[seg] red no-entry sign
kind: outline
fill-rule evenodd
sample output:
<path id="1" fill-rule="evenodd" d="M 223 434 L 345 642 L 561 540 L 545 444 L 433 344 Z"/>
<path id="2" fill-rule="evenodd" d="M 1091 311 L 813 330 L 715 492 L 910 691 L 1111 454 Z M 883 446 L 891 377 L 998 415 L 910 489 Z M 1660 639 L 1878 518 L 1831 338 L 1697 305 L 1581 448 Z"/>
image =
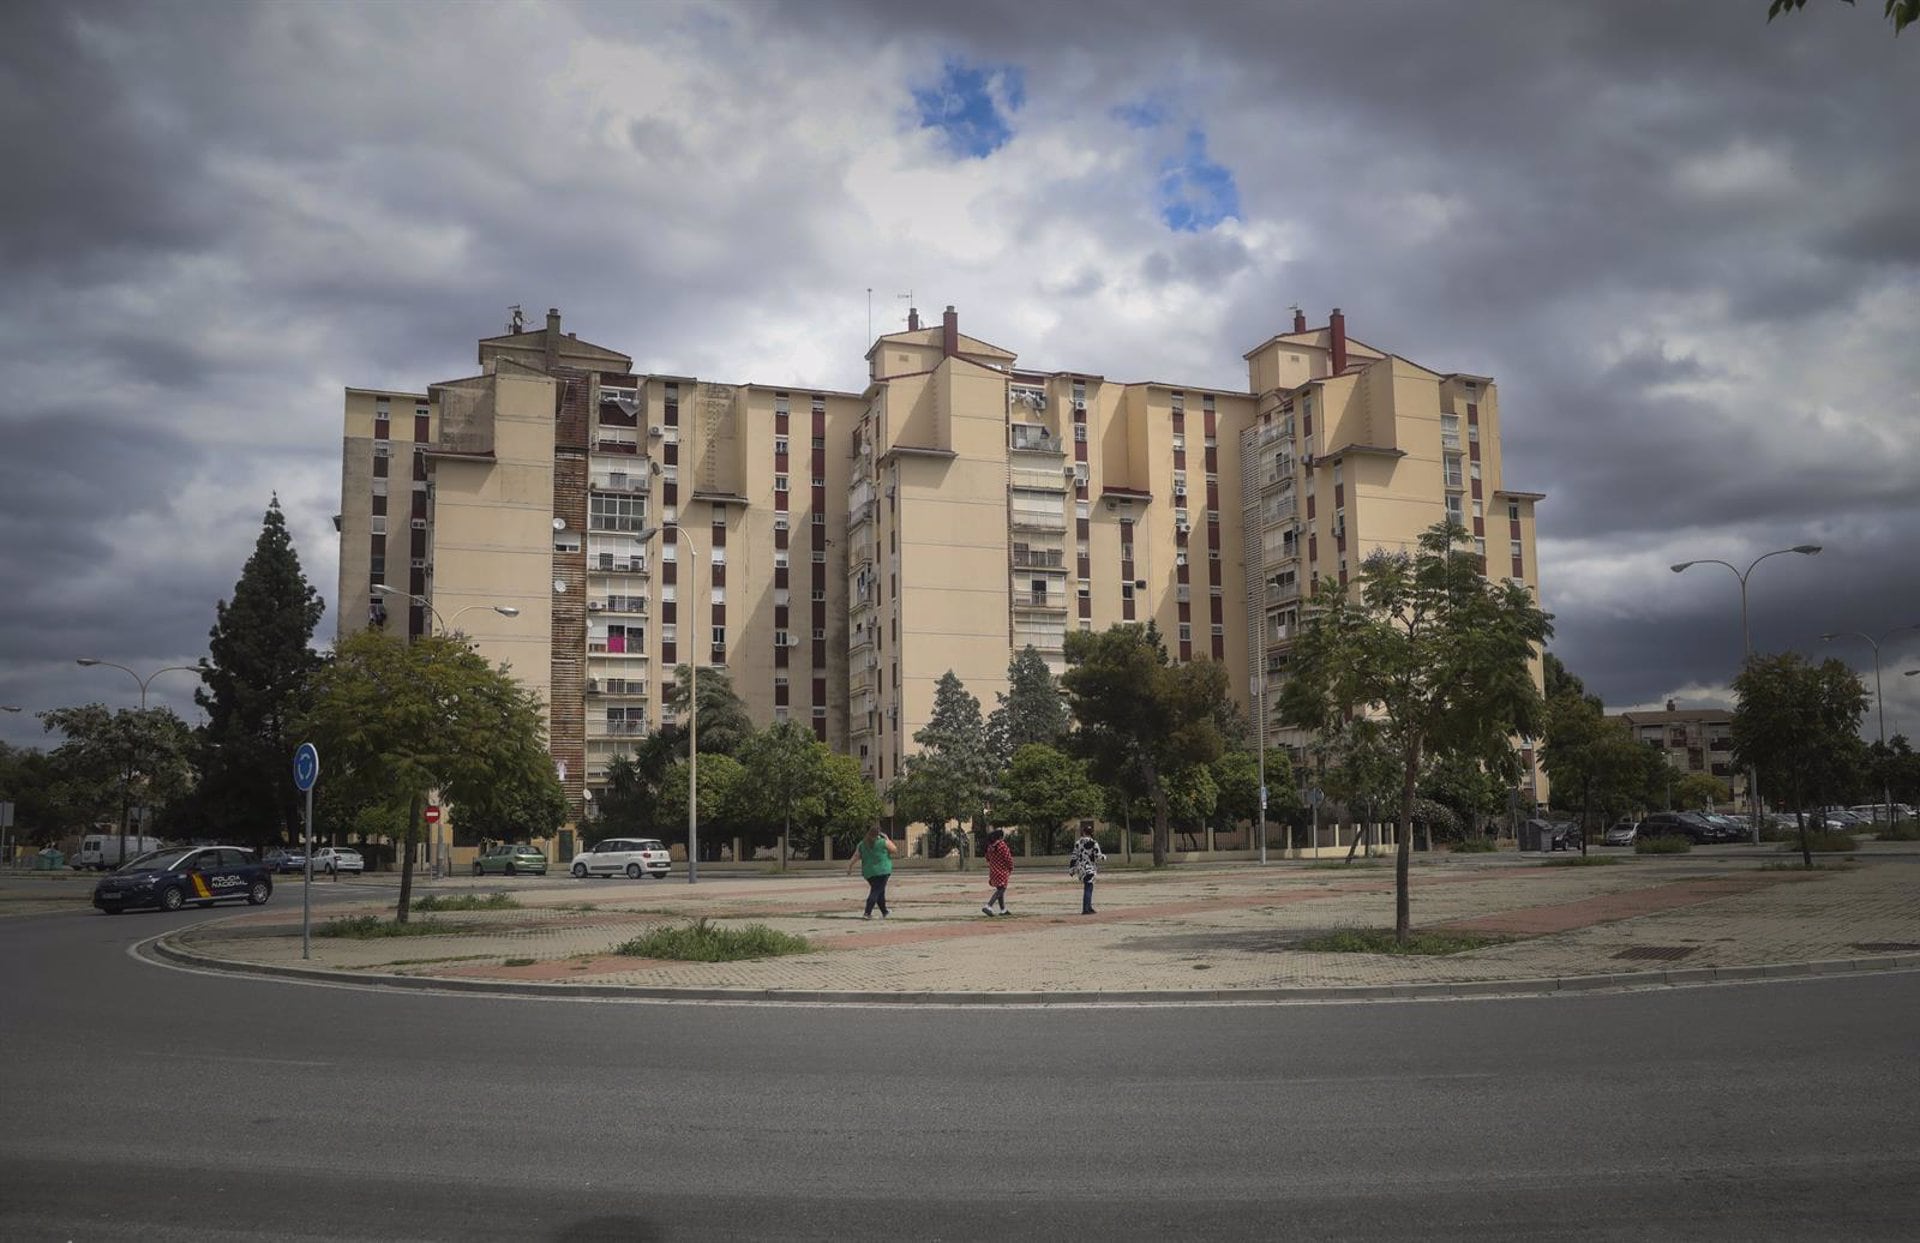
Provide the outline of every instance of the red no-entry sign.
<path id="1" fill-rule="evenodd" d="M 441 810 L 439 806 L 435 805 L 428 805 L 425 809 L 425 821 L 430 824 L 439 822 L 441 814 Z"/>

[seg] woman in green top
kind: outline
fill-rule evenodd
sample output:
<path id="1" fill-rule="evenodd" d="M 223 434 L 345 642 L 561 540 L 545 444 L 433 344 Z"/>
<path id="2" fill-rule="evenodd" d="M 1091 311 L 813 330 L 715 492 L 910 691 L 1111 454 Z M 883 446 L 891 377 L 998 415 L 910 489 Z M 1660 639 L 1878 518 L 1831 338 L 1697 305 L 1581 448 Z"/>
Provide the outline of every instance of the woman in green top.
<path id="1" fill-rule="evenodd" d="M 889 838 L 882 834 L 878 826 L 873 826 L 857 845 L 855 856 L 869 885 L 869 892 L 863 917 L 870 920 L 876 905 L 884 919 L 889 915 L 886 899 L 886 888 L 892 869 L 892 856 L 897 854 L 897 847 Z M 847 873 L 851 875 L 854 859 L 849 859 Z"/>

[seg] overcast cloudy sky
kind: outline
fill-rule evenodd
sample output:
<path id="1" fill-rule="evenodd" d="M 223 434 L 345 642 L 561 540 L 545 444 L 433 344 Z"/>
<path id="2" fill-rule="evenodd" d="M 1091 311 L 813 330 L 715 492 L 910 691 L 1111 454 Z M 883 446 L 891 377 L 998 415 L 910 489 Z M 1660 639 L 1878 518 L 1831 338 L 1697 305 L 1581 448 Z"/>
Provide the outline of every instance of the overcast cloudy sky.
<path id="1" fill-rule="evenodd" d="M 277 490 L 311 581 L 333 596 L 342 386 L 416 387 L 471 372 L 475 338 L 502 330 L 508 305 L 562 308 L 568 327 L 655 371 L 857 388 L 871 291 L 875 330 L 896 327 L 909 289 L 925 311 L 956 303 L 964 328 L 1041 366 L 1244 387 L 1241 355 L 1304 306 L 1315 323 L 1341 305 L 1356 337 L 1441 369 L 1491 373 L 1502 383 L 1509 486 L 1541 490 L 1542 579 L 1563 658 L 1613 705 L 1715 701 L 1739 659 L 1738 587 L 1712 565 L 1674 576 L 1669 563 L 1820 542 L 1822 554 L 1769 560 L 1752 578 L 1757 646 L 1820 651 L 1819 633 L 1920 623 L 1920 347 L 1920 30 L 1895 39 L 1875 4 L 1825 3 L 1768 26 L 1765 0 L 1686 3 L 979 2 L 956 6 L 816 0 L 800 4 L 15 4 L 0 52 L 0 377 L 0 704 L 0 738 L 40 741 L 31 711 L 89 700 L 134 703 L 132 679 L 72 662 L 88 655 L 146 670 L 196 660 Z M 1890 723 L 1920 734 L 1920 631 L 1886 644 Z M 188 675 L 163 674 L 153 696 L 195 718 Z M 1868 647 L 1834 648 L 1870 673 Z"/>

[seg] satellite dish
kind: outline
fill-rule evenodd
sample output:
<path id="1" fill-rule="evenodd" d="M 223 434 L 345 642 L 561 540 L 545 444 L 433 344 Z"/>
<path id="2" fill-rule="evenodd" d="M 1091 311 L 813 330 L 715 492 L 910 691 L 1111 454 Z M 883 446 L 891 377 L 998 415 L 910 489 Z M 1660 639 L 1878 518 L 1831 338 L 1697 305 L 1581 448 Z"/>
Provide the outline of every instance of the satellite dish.
<path id="1" fill-rule="evenodd" d="M 561 531 L 566 529 L 568 524 L 564 518 L 556 517 L 552 521 L 552 528 L 556 531 Z"/>

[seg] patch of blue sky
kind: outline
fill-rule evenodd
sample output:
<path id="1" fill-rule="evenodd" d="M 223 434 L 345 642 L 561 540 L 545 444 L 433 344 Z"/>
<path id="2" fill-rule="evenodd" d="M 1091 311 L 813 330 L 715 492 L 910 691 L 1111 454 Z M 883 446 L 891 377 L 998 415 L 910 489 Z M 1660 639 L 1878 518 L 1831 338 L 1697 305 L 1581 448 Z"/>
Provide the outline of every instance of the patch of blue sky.
<path id="1" fill-rule="evenodd" d="M 950 152 L 967 158 L 982 158 L 1004 145 L 1014 134 L 1010 116 L 1024 105 L 1024 73 L 1018 66 L 1007 64 L 973 63 L 951 56 L 944 62 L 940 80 L 933 86 L 912 91 L 921 127 L 937 130 Z"/>
<path id="2" fill-rule="evenodd" d="M 1208 156 L 1205 133 L 1197 128 L 1189 130 L 1182 153 L 1163 162 L 1157 189 L 1157 204 L 1161 218 L 1173 231 L 1198 232 L 1212 228 L 1228 218 L 1238 219 L 1240 207 L 1236 182 L 1231 171 Z"/>

